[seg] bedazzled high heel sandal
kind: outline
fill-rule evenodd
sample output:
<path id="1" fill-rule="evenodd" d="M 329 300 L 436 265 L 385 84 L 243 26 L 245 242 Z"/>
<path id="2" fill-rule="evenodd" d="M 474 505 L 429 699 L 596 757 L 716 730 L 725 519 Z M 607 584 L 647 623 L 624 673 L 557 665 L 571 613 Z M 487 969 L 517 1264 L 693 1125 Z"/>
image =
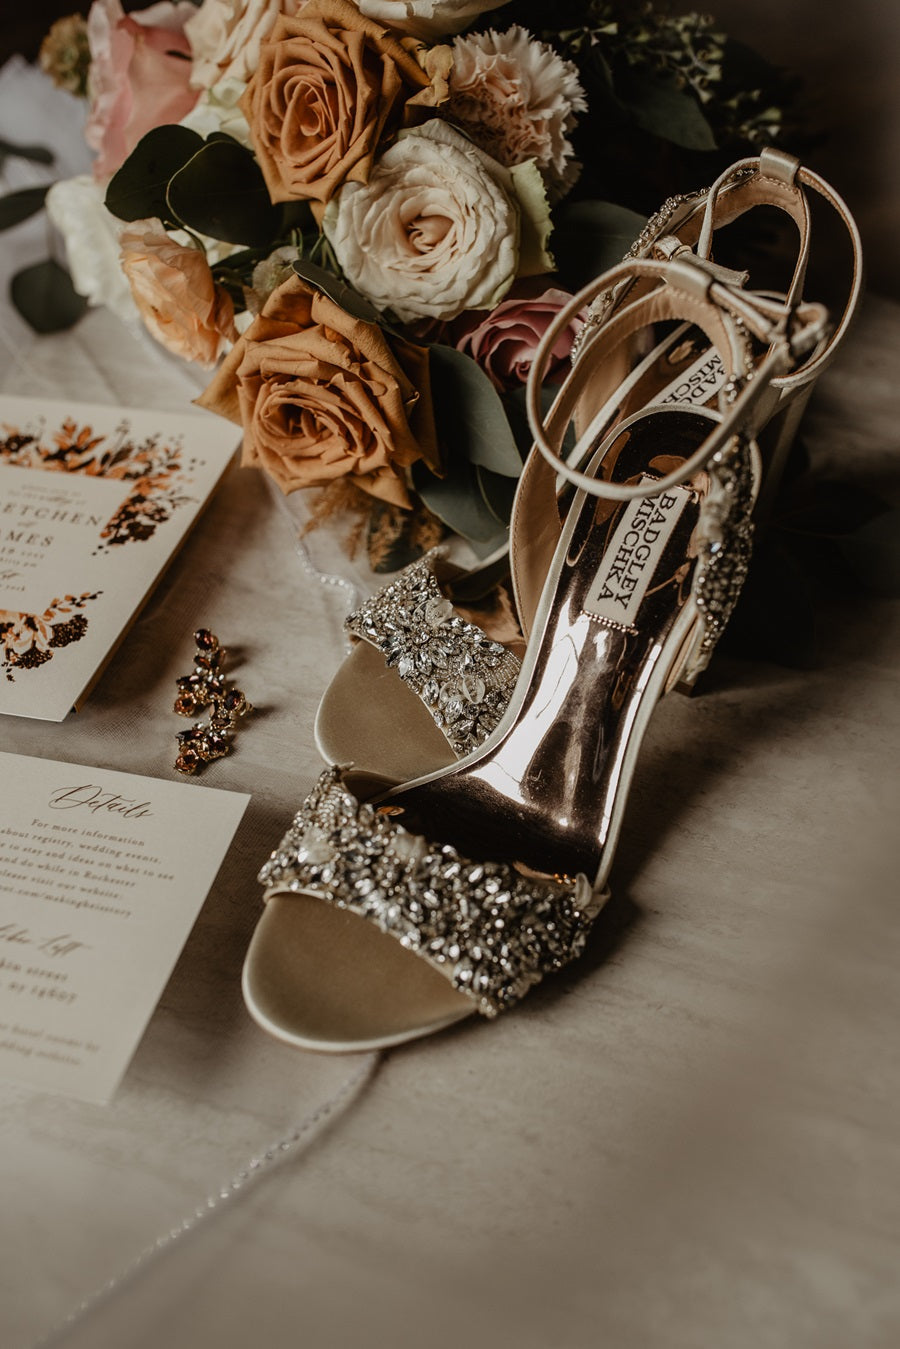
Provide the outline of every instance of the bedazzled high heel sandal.
<path id="1" fill-rule="evenodd" d="M 497 722 L 510 693 L 569 497 L 559 497 L 557 475 L 542 457 L 532 455 L 523 475 L 508 557 L 522 641 L 503 639 L 506 655 L 470 619 L 452 607 L 454 575 L 434 554 L 401 574 L 346 621 L 356 645 L 325 691 L 316 722 L 316 742 L 326 762 L 352 762 L 400 780 L 443 767 L 481 742 Z M 764 291 L 764 298 L 791 308 L 803 298 L 811 254 L 813 205 L 819 200 L 846 238 L 847 276 L 840 278 L 836 325 L 829 342 L 800 367 L 774 379 L 779 403 L 759 437 L 765 471 L 757 518 L 768 512 L 789 449 L 816 378 L 834 355 L 856 311 L 862 284 L 860 241 L 855 223 L 842 199 L 827 182 L 785 152 L 768 149 L 729 167 L 710 188 L 670 198 L 649 221 L 629 252 L 629 258 L 675 259 L 695 252 L 719 279 L 756 290 L 757 277 L 722 266 L 712 255 L 732 225 L 757 208 L 772 208 L 794 223 L 797 233 L 796 253 L 785 291 Z M 580 399 L 576 422 L 582 427 L 604 410 L 608 426 L 647 406 L 714 407 L 726 376 L 721 361 L 700 330 L 688 321 L 654 334 L 647 351 L 647 333 L 616 348 Z M 642 276 L 627 279 L 595 300 L 580 342 L 588 341 L 593 330 L 658 281 Z M 429 662 L 428 647 L 436 653 L 440 666 Z M 490 669 L 473 670 L 473 661 Z"/>
<path id="2" fill-rule="evenodd" d="M 301 1047 L 337 1052 L 385 1047 L 430 1033 L 477 1012 L 490 1017 L 514 1004 L 533 984 L 578 955 L 608 894 L 608 877 L 637 754 L 652 710 L 664 692 L 703 669 L 738 595 L 748 566 L 762 464 L 754 437 L 778 407 L 780 381 L 828 348 L 826 317 L 822 306 L 761 300 L 720 280 L 704 260 L 631 260 L 574 297 L 575 308 L 632 290 L 592 327 L 546 421 L 540 415 L 539 381 L 555 332 L 548 332 L 532 373 L 529 397 L 537 457 L 577 488 L 560 533 L 554 495 L 551 527 L 531 542 L 540 549 L 558 533 L 534 615 L 528 648 L 506 712 L 482 746 L 442 771 L 427 773 L 401 786 L 341 768 L 327 769 L 261 873 L 267 905 L 244 962 L 244 996 L 252 1014 L 270 1033 Z M 726 372 L 714 408 L 651 404 L 622 418 L 593 395 L 595 381 L 625 347 L 660 323 L 688 324 L 700 331 Z M 573 468 L 559 457 L 565 433 L 574 417 L 579 434 Z"/>

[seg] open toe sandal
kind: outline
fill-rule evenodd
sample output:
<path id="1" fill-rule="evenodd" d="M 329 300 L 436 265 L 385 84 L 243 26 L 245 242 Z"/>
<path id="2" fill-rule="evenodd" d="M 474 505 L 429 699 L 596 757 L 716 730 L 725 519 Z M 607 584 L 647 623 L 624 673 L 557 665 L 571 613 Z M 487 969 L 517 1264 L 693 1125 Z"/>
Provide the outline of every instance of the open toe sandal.
<path id="1" fill-rule="evenodd" d="M 522 500 L 530 518 L 541 495 L 522 485 L 514 512 L 518 560 L 531 582 L 542 572 L 523 663 L 500 720 L 481 745 L 451 764 L 399 784 L 384 774 L 334 767 L 325 771 L 260 874 L 267 903 L 244 963 L 244 995 L 251 1013 L 270 1033 L 304 1048 L 341 1052 L 386 1047 L 436 1031 L 475 1012 L 490 1017 L 516 1003 L 539 979 L 577 957 L 608 892 L 609 872 L 641 740 L 656 702 L 674 685 L 690 684 L 708 660 L 743 584 L 751 552 L 754 510 L 764 474 L 757 436 L 779 411 L 797 371 L 821 369 L 833 346 L 823 306 L 756 296 L 720 278 L 705 258 L 629 259 L 576 296 L 558 324 L 589 303 L 594 315 L 573 367 L 545 419 L 539 381 L 557 330 L 547 332 L 532 371 L 527 398 L 535 443 L 528 467 L 545 464 L 551 479 L 565 478 L 571 496 L 561 525 L 554 490 L 548 500 L 549 523 L 526 534 Z M 713 407 L 653 403 L 627 414 L 594 391 L 622 350 L 681 323 L 700 333 L 725 372 Z M 560 452 L 570 424 L 574 424 L 576 449 L 563 460 Z"/>

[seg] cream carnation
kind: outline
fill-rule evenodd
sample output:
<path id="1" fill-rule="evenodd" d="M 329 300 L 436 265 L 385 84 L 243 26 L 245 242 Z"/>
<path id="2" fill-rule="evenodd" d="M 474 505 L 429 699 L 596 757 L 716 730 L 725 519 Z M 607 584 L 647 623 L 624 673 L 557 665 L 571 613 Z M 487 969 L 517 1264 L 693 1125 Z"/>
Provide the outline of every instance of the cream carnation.
<path id="1" fill-rule="evenodd" d="M 195 88 L 208 88 L 226 78 L 247 82 L 257 67 L 261 43 L 269 34 L 279 15 L 296 16 L 306 0 L 204 0 L 198 10 L 186 23 L 185 30 L 191 44 L 193 64 L 190 82 Z"/>
<path id="2" fill-rule="evenodd" d="M 422 317 L 449 319 L 469 308 L 491 308 L 503 297 L 517 274 L 520 252 L 520 210 L 510 174 L 465 138 L 436 118 L 400 135 L 396 143 L 377 161 L 366 184 L 347 182 L 327 207 L 323 227 L 347 280 L 381 310 L 391 310 L 403 322 Z"/>
<path id="3" fill-rule="evenodd" d="M 456 38 L 453 47 L 454 60 L 447 111 L 483 149 L 510 168 L 533 158 L 556 195 L 561 195 L 574 181 L 578 170 L 571 162 L 573 148 L 567 136 L 575 122 L 575 115 L 588 108 L 575 66 L 558 55 L 549 45 L 536 41 L 522 26 L 513 26 L 503 33 L 491 31 Z"/>
<path id="4" fill-rule="evenodd" d="M 456 34 L 479 16 L 504 4 L 507 0 L 354 0 L 361 13 L 396 30 L 428 42 L 443 36 Z"/>

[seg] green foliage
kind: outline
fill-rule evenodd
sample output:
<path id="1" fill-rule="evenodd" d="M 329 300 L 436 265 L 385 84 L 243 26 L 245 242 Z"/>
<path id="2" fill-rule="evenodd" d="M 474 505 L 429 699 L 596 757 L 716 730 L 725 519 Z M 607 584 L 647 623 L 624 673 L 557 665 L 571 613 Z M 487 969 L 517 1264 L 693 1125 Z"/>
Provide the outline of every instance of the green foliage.
<path id="1" fill-rule="evenodd" d="M 37 145 L 23 144 L 16 143 L 0 137 L 0 168 L 7 158 L 19 158 L 32 162 L 50 166 L 55 162 L 55 156 L 49 148 Z"/>
<path id="2" fill-rule="evenodd" d="M 436 478 L 421 461 L 413 466 L 412 475 L 414 488 L 427 507 L 450 529 L 465 538 L 479 556 L 487 556 L 503 543 L 507 532 L 506 525 L 499 522 L 497 516 L 484 497 L 477 467 L 461 455 L 454 458 L 443 478 Z"/>
<path id="3" fill-rule="evenodd" d="M 566 284 L 573 290 L 578 290 L 610 267 L 620 262 L 645 225 L 645 217 L 632 210 L 609 202 L 593 200 L 581 200 L 563 204 L 558 211 L 553 245 L 561 262 Z"/>
<path id="4" fill-rule="evenodd" d="M 339 277 L 305 257 L 291 264 L 295 273 L 329 298 L 352 316 L 366 322 L 384 325 L 384 319 L 381 313 L 368 301 Z"/>
<path id="5" fill-rule="evenodd" d="M 227 243 L 265 249 L 279 232 L 281 212 L 271 202 L 261 169 L 252 152 L 230 137 L 218 135 L 203 143 L 188 160 L 171 174 L 165 193 L 166 207 L 169 217 L 193 231 Z"/>
<path id="6" fill-rule="evenodd" d="M 48 259 L 19 271 L 10 282 L 10 296 L 17 310 L 36 332 L 43 335 L 65 330 L 73 326 L 87 310 L 87 301 L 75 291 L 68 272 L 54 260 Z"/>
<path id="7" fill-rule="evenodd" d="M 157 217 L 165 223 L 174 224 L 167 197 L 170 180 L 203 148 L 205 141 L 196 131 L 176 125 L 165 125 L 152 130 L 143 137 L 125 162 L 112 178 L 108 186 L 105 201 L 108 211 L 126 222 Z"/>
<path id="8" fill-rule="evenodd" d="M 648 74 L 631 71 L 620 99 L 639 127 L 662 139 L 670 141 L 688 150 L 707 151 L 716 149 L 716 141 L 712 130 L 694 94 L 680 82 L 677 76 L 666 72 Z"/>
<path id="9" fill-rule="evenodd" d="M 466 538 L 481 556 L 492 552 L 504 539 L 515 486 L 523 462 L 501 397 L 487 376 L 471 358 L 453 348 L 435 344 L 429 350 L 433 406 L 445 473 L 438 479 L 422 462 L 413 466 L 413 484 L 424 502 L 449 528 Z"/>
<path id="10" fill-rule="evenodd" d="M 0 198 L 0 231 L 8 229 L 30 218 L 42 209 L 49 189 L 49 185 L 22 189 Z"/>

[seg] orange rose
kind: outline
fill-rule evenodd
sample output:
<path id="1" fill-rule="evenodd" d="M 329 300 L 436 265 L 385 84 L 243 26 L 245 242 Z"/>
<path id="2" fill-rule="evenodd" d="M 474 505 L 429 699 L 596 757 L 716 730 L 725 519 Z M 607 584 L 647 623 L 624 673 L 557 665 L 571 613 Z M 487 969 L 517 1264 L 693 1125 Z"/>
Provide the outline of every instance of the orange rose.
<path id="1" fill-rule="evenodd" d="M 270 295 L 261 313 L 238 340 L 198 403 L 244 426 L 243 465 L 265 469 L 286 493 L 347 477 L 369 494 L 404 508 L 411 504 L 401 470 L 423 457 L 436 468 L 436 456 L 426 351 L 397 339 L 392 350 L 379 326 L 354 318 L 294 274 Z"/>
<path id="2" fill-rule="evenodd" d="M 379 145 L 409 120 L 412 105 L 432 107 L 445 99 L 451 58 L 448 48 L 423 49 L 411 38 L 395 38 L 345 0 L 310 0 L 297 18 L 281 17 L 260 49 L 259 65 L 241 100 L 271 198 L 276 202 L 308 197 L 325 203 L 345 180 L 366 182 Z M 424 66 L 415 56 L 421 50 Z"/>
<path id="3" fill-rule="evenodd" d="M 175 355 L 211 367 L 235 336 L 233 304 L 227 292 L 214 281 L 205 255 L 196 248 L 180 245 L 168 235 L 158 219 L 135 221 L 120 234 L 121 264 L 142 319 L 153 336 Z"/>

